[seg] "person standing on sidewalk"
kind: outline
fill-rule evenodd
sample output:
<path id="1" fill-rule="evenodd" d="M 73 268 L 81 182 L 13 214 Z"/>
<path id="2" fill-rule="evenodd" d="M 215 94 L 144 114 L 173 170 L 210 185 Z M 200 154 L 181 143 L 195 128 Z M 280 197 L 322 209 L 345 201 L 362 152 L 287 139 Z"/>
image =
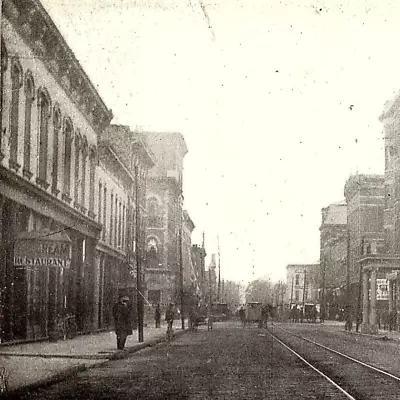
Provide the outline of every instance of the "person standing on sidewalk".
<path id="1" fill-rule="evenodd" d="M 156 328 L 160 328 L 161 318 L 161 314 L 160 305 L 159 303 L 156 305 L 154 319 L 155 317 L 155 326 Z"/>
<path id="2" fill-rule="evenodd" d="M 174 309 L 174 307 L 172 303 L 170 303 L 166 311 L 165 318 L 165 319 L 167 323 L 167 333 L 168 337 L 172 336 L 172 327 L 174 319 L 175 314 Z"/>
<path id="3" fill-rule="evenodd" d="M 117 350 L 124 350 L 126 340 L 128 335 L 132 335 L 132 327 L 128 305 L 129 298 L 126 295 L 120 298 L 119 302 L 114 305 L 113 310 L 113 314 L 115 326 L 115 331 L 117 338 Z"/>

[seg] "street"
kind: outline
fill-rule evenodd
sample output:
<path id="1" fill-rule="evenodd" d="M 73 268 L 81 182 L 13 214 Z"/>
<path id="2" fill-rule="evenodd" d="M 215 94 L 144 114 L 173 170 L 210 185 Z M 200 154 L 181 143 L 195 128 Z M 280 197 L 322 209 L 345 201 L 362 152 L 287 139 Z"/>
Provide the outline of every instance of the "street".
<path id="1" fill-rule="evenodd" d="M 244 329 L 238 322 L 215 323 L 213 331 L 208 332 L 203 326 L 196 332 L 189 332 L 174 341 L 141 351 L 126 359 L 110 362 L 103 366 L 91 369 L 79 375 L 72 380 L 60 383 L 34 393 L 27 394 L 24 398 L 35 399 L 184 399 L 294 399 L 324 399 L 326 394 L 332 395 L 332 390 L 325 381 L 268 336 L 265 330 L 254 327 Z"/>

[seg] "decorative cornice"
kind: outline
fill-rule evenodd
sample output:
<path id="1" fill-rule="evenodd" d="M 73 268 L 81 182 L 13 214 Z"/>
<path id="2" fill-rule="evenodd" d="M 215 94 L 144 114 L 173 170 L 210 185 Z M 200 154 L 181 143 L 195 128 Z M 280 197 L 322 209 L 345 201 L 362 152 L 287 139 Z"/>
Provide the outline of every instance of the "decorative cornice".
<path id="1" fill-rule="evenodd" d="M 54 76 L 60 85 L 93 127 L 100 132 L 109 124 L 113 117 L 111 110 L 108 110 L 96 89 L 49 15 L 38 0 L 26 0 L 19 2 L 12 0 L 3 0 L 4 14 L 35 54 Z"/>

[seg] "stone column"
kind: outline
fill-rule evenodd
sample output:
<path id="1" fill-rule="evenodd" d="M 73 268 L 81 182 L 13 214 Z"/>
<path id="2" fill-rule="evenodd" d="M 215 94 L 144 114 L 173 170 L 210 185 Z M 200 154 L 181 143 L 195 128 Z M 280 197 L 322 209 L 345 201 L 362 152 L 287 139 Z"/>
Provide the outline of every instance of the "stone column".
<path id="1" fill-rule="evenodd" d="M 368 275 L 369 275 L 368 271 L 364 271 L 362 272 L 363 288 L 363 318 L 362 322 L 364 326 L 365 326 L 369 325 L 369 321 L 368 308 L 369 304 L 368 293 Z"/>
<path id="2" fill-rule="evenodd" d="M 395 304 L 397 312 L 397 329 L 400 330 L 400 279 L 398 276 L 395 282 L 395 290 L 394 288 L 396 295 L 396 302 Z"/>
<path id="3" fill-rule="evenodd" d="M 377 289 L 376 282 L 377 273 L 376 269 L 372 269 L 371 274 L 371 281 L 370 285 L 371 291 L 370 312 L 370 321 L 371 329 L 372 333 L 377 333 L 376 316 L 376 293 Z"/>
<path id="4" fill-rule="evenodd" d="M 389 311 L 390 314 L 393 310 L 393 299 L 394 295 L 393 290 L 393 281 L 389 280 L 388 289 Z"/>
<path id="5" fill-rule="evenodd" d="M 93 282 L 93 286 L 94 290 L 93 295 L 93 310 L 92 325 L 92 329 L 95 330 L 99 328 L 99 311 L 100 295 L 99 297 L 100 291 L 100 270 L 101 254 L 97 249 L 94 254 L 94 261 Z"/>

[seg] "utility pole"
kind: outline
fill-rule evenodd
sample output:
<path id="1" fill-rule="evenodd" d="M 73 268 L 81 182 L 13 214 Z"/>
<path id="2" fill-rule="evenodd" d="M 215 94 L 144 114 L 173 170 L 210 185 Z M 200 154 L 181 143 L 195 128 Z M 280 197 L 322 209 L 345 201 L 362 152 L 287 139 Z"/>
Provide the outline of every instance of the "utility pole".
<path id="1" fill-rule="evenodd" d="M 303 291 L 303 315 L 305 315 L 305 304 L 306 296 L 305 298 L 306 282 L 306 269 L 304 269 L 304 274 Z"/>
<path id="2" fill-rule="evenodd" d="M 221 273 L 220 256 L 220 252 L 219 235 L 218 238 L 218 287 L 217 298 L 219 303 L 221 300 L 220 295 L 221 297 L 221 292 L 220 294 L 221 288 Z"/>
<path id="3" fill-rule="evenodd" d="M 180 276 L 180 296 L 181 318 L 181 322 L 182 330 L 186 329 L 185 328 L 184 311 L 184 300 L 183 279 L 183 264 L 182 249 L 183 217 L 183 211 L 181 207 L 180 210 L 180 219 L 179 240 L 179 254 Z"/>
<path id="4" fill-rule="evenodd" d="M 144 321 L 144 305 L 142 296 L 142 272 L 140 254 L 140 217 L 139 194 L 139 178 L 138 165 L 136 164 L 134 168 L 135 172 L 135 205 L 136 227 L 135 239 L 136 243 L 136 250 L 135 248 L 136 259 L 137 288 L 136 292 L 137 296 L 137 303 L 138 325 L 138 341 L 143 343 L 144 339 L 143 327 Z"/>

